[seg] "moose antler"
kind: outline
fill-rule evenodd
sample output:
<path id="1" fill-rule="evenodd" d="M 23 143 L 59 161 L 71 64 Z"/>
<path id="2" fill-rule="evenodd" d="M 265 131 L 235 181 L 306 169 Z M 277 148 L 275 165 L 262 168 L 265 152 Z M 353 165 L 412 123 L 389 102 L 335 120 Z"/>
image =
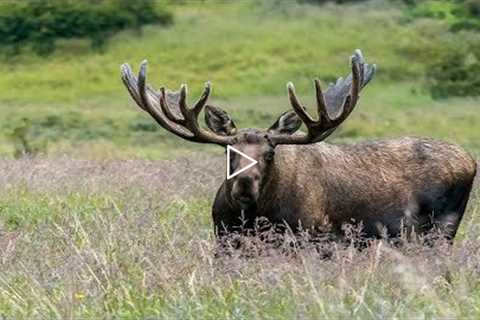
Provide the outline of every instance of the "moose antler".
<path id="1" fill-rule="evenodd" d="M 314 81 L 316 96 L 318 120 L 313 119 L 307 111 L 301 104 L 296 96 L 293 84 L 290 81 L 287 86 L 290 103 L 295 112 L 305 125 L 307 129 L 307 133 L 292 135 L 280 135 L 272 136 L 271 139 L 275 144 L 306 144 L 318 142 L 323 140 L 331 134 L 352 112 L 358 101 L 359 93 L 363 87 L 367 85 L 374 75 L 376 70 L 376 65 L 370 65 L 366 64 L 361 51 L 357 48 L 351 58 L 352 73 L 345 78 L 339 78 L 335 84 L 331 84 L 323 94 L 319 80 L 315 79 Z"/>
<path id="2" fill-rule="evenodd" d="M 161 87 L 158 93 L 150 87 L 146 82 L 146 77 L 147 61 L 143 61 L 140 68 L 138 79 L 134 75 L 131 68 L 128 64 L 121 65 L 121 77 L 123 82 L 131 96 L 140 108 L 148 113 L 155 119 L 157 123 L 170 132 L 186 140 L 203 143 L 211 143 L 225 146 L 233 143 L 234 136 L 222 136 L 201 127 L 198 122 L 198 116 L 205 105 L 211 92 L 211 87 L 209 82 L 206 83 L 202 94 L 199 99 L 192 108 L 187 107 L 186 100 L 187 90 L 187 86 L 183 84 L 178 92 L 173 92 Z"/>

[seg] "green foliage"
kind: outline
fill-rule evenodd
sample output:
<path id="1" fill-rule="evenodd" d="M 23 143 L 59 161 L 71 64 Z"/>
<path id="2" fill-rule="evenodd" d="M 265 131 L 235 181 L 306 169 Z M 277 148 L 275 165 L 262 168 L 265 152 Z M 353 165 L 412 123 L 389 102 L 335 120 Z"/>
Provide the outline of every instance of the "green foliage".
<path id="1" fill-rule="evenodd" d="M 41 153 L 45 154 L 47 150 L 47 140 L 40 138 L 33 133 L 32 126 L 30 119 L 26 118 L 22 118 L 20 122 L 11 130 L 9 136 L 14 146 L 14 158 L 20 158 L 25 156 L 29 157 L 33 157 Z"/>
<path id="2" fill-rule="evenodd" d="M 348 58 L 355 48 L 361 48 L 370 61 L 374 61 L 380 66 L 378 76 L 387 82 L 392 81 L 418 80 L 423 76 L 425 64 L 431 60 L 429 52 L 440 50 L 438 37 L 445 30 L 437 23 L 429 21 L 418 27 L 415 23 L 403 26 L 398 23 L 401 13 L 398 9 L 369 7 L 365 10 L 359 10 L 358 5 L 343 4 L 340 9 L 335 5 L 325 7 L 300 5 L 289 3 L 286 11 L 270 10 L 266 6 L 252 8 L 241 1 L 230 5 L 179 6 L 175 8 L 175 25 L 167 29 L 156 26 L 144 27 L 142 38 L 130 31 L 121 32 L 111 39 L 102 53 L 76 49 L 77 43 L 65 42 L 47 59 L 24 54 L 17 57 L 15 63 L 0 63 L 0 100 L 6 102 L 27 103 L 34 101 L 38 104 L 77 104 L 84 100 L 97 97 L 105 97 L 126 104 L 129 100 L 119 80 L 119 64 L 129 62 L 136 71 L 139 63 L 147 57 L 149 64 L 149 82 L 176 89 L 182 81 L 189 85 L 192 97 L 197 94 L 206 80 L 210 80 L 214 87 L 213 98 L 229 98 L 247 96 L 272 96 L 283 95 L 285 82 L 292 81 L 300 88 L 310 88 L 312 78 L 319 77 L 327 83 L 349 71 Z M 371 32 L 381 25 L 382 32 Z"/>
<path id="3" fill-rule="evenodd" d="M 468 0 L 463 2 L 463 6 L 459 6 L 455 9 L 454 14 L 460 18 L 452 25 L 452 31 L 467 30 L 475 30 L 480 31 L 480 0 Z"/>
<path id="4" fill-rule="evenodd" d="M 446 50 L 441 53 L 439 58 L 434 61 L 429 67 L 427 72 L 428 84 L 431 93 L 434 98 L 444 98 L 450 96 L 480 96 L 480 44 L 479 37 L 475 37 L 476 41 L 471 43 L 466 42 L 464 38 L 456 37 L 450 45 L 446 45 Z"/>
<path id="5" fill-rule="evenodd" d="M 313 4 L 320 5 L 331 2 L 334 3 L 340 4 L 349 3 L 363 2 L 367 0 L 296 0 L 300 3 L 308 3 Z"/>
<path id="6" fill-rule="evenodd" d="M 109 35 L 126 28 L 138 28 L 143 25 L 154 23 L 167 24 L 172 21 L 172 15 L 162 7 L 156 7 L 153 0 L 130 1 L 126 0 L 90 0 L 68 1 L 61 0 L 33 1 L 24 0 L 15 2 L 7 1 L 0 3 L 0 31 L 1 45 L 7 48 L 8 53 L 18 53 L 21 47 L 27 44 L 31 44 L 34 51 L 39 54 L 49 54 L 55 47 L 55 40 L 62 38 L 69 38 L 82 37 L 91 39 L 92 47 L 101 47 Z"/>
<path id="7" fill-rule="evenodd" d="M 411 2 L 412 6 L 410 9 L 410 14 L 414 17 L 427 17 L 431 18 L 442 19 L 450 22 L 454 21 L 455 17 L 454 11 L 456 7 L 456 2 L 449 0 L 440 0 L 442 1 L 435 0 L 430 1 L 417 1 Z"/>
<path id="8" fill-rule="evenodd" d="M 422 1 L 404 1 L 411 6 L 408 11 L 412 17 L 426 17 L 439 19 L 449 23 L 451 31 L 470 30 L 480 30 L 480 1 L 476 0 L 424 0 Z"/>
<path id="9" fill-rule="evenodd" d="M 434 51 L 431 61 L 426 64 L 427 85 L 433 98 L 444 98 L 450 96 L 480 96 L 480 36 L 474 33 L 480 31 L 480 1 L 476 0 L 424 0 L 422 1 L 405 1 L 408 5 L 407 12 L 411 19 L 422 17 L 432 18 L 443 22 L 454 35 L 447 33 L 441 38 L 442 45 L 439 49 Z M 459 33 L 463 30 L 470 30 L 472 33 Z"/>
<path id="10" fill-rule="evenodd" d="M 61 41 L 48 59 L 24 52 L 10 61 L 0 61 L 0 156 L 10 158 L 17 151 L 10 136 L 14 128 L 22 125 L 22 117 L 29 116 L 31 137 L 48 141 L 48 157 L 67 154 L 73 157 L 94 159 L 115 158 L 170 159 L 195 153 L 222 154 L 220 149 L 183 141 L 164 130 L 150 117 L 135 106 L 119 79 L 119 65 L 128 61 L 137 72 L 139 62 L 146 58 L 149 62 L 148 82 L 157 88 L 163 85 L 175 91 L 181 82 L 189 85 L 188 103 L 194 103 L 206 79 L 213 83 L 212 103 L 228 110 L 239 127 L 269 127 L 280 113 L 290 108 L 285 90 L 285 82 L 293 81 L 304 103 L 312 109 L 312 79 L 319 76 L 324 86 L 349 72 L 348 58 L 355 48 L 361 48 L 369 62 L 379 64 L 378 74 L 363 94 L 359 108 L 348 121 L 331 139 L 336 142 L 378 137 L 408 135 L 426 135 L 460 143 L 471 149 L 480 149 L 477 130 L 479 121 L 478 102 L 470 99 L 450 99 L 439 102 L 433 101 L 423 82 L 427 65 L 441 60 L 442 53 L 465 43 L 463 39 L 449 45 L 445 44 L 444 35 L 447 29 L 440 21 L 432 19 L 418 19 L 406 25 L 401 25 L 402 11 L 396 6 L 362 6 L 349 4 L 321 6 L 300 5 L 284 2 L 286 10 L 270 10 L 272 6 L 245 4 L 241 2 L 220 6 L 216 2 L 199 5 L 187 4 L 175 7 L 175 24 L 167 29 L 153 24 L 143 28 L 141 38 L 132 30 L 122 31 L 110 39 L 103 52 L 91 51 L 85 41 Z M 462 125 L 452 128 L 449 118 Z M 380 26 L 383 32 L 371 32 Z M 454 34 L 457 38 L 465 32 Z"/>

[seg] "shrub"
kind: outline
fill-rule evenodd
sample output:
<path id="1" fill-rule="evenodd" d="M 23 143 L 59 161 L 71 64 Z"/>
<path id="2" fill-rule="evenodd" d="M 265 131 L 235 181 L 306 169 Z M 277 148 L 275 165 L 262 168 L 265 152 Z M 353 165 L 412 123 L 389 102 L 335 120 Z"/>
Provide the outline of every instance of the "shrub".
<path id="1" fill-rule="evenodd" d="M 33 133 L 31 120 L 27 118 L 22 118 L 20 123 L 16 124 L 8 135 L 13 144 L 14 148 L 14 158 L 21 158 L 25 156 L 30 157 L 34 157 L 41 153 L 45 154 L 47 150 L 47 141 L 39 137 Z"/>
<path id="2" fill-rule="evenodd" d="M 451 31 L 470 30 L 480 30 L 480 1 L 476 0 L 423 0 L 417 1 L 407 0 L 403 0 L 409 7 L 407 11 L 411 17 L 427 17 L 439 19 L 446 21 L 450 26 Z"/>
<path id="3" fill-rule="evenodd" d="M 468 0 L 463 2 L 463 6 L 459 6 L 454 9 L 454 14 L 461 18 L 452 24 L 451 31 L 468 30 L 480 30 L 480 1 L 476 0 Z"/>
<path id="4" fill-rule="evenodd" d="M 73 1 L 59 0 L 31 1 L 26 0 L 13 2 L 8 1 L 0 3 L 0 36 L 2 40 L 1 45 L 10 49 L 11 53 L 17 53 L 21 47 L 30 43 L 34 51 L 40 54 L 49 54 L 55 47 L 55 41 L 60 38 L 67 38 L 82 37 L 90 39 L 94 47 L 101 47 L 108 36 L 117 31 L 127 28 L 138 28 L 143 25 L 152 23 L 167 24 L 172 22 L 172 15 L 163 8 L 155 6 L 155 0 L 83 0 Z"/>
<path id="5" fill-rule="evenodd" d="M 427 67 L 427 85 L 433 98 L 442 98 L 450 96 L 480 96 L 480 34 L 480 1 L 476 0 L 403 0 L 407 5 L 407 14 L 410 19 L 425 17 L 440 20 L 448 25 L 450 32 L 444 35 L 445 41 L 440 50 L 435 53 Z M 461 30 L 469 30 L 464 32 Z"/>
<path id="6" fill-rule="evenodd" d="M 445 49 L 440 55 L 428 68 L 427 72 L 428 86 L 433 97 L 436 98 L 444 98 L 450 96 L 480 96 L 480 42 L 477 35 L 474 40 L 470 42 L 462 38 L 456 37 L 449 46 L 447 44 Z"/>

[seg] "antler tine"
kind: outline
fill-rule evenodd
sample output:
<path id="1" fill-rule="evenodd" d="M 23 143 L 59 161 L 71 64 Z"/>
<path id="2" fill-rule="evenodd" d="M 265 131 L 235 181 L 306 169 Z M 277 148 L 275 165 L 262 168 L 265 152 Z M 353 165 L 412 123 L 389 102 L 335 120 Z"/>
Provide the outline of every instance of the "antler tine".
<path id="1" fill-rule="evenodd" d="M 185 120 L 185 126 L 195 135 L 201 137 L 209 136 L 209 132 L 202 129 L 198 122 L 198 116 L 200 112 L 205 104 L 208 98 L 210 91 L 210 86 L 206 87 L 203 91 L 207 90 L 207 94 L 202 94 L 198 102 L 191 109 L 187 107 L 185 100 L 186 100 L 186 95 L 187 87 L 183 84 L 180 89 L 180 93 L 179 106 L 181 112 Z"/>
<path id="2" fill-rule="evenodd" d="M 127 63 L 126 63 L 121 65 L 121 79 L 131 96 L 137 104 L 140 107 L 146 111 L 143 106 L 142 106 L 140 97 L 138 92 L 138 88 L 136 86 L 132 85 L 137 82 L 137 81 L 133 73 L 129 64 Z"/>
<path id="3" fill-rule="evenodd" d="M 145 59 L 141 64 L 140 67 L 137 84 L 141 104 L 139 106 L 145 110 L 163 127 L 169 131 L 185 139 L 190 140 L 194 138 L 186 132 L 180 130 L 168 124 L 161 113 L 154 107 L 147 92 L 146 76 L 147 64 L 148 63 Z"/>
<path id="4" fill-rule="evenodd" d="M 351 113 L 357 104 L 359 97 L 359 93 L 364 86 L 371 80 L 376 70 L 376 66 L 366 64 L 361 52 L 358 48 L 351 57 L 351 74 L 344 78 L 341 77 L 323 93 L 318 79 L 314 79 L 318 116 L 318 120 L 314 120 L 299 102 L 295 94 L 294 88 L 292 83 L 288 83 L 287 87 L 290 102 L 295 112 L 307 127 L 307 134 L 300 134 L 289 136 L 277 136 L 272 138 L 278 144 L 304 144 L 317 142 L 322 140 L 329 136 Z"/>
<path id="5" fill-rule="evenodd" d="M 292 107 L 296 113 L 305 124 L 308 127 L 312 125 L 315 121 L 314 120 L 308 113 L 305 108 L 300 103 L 295 93 L 295 89 L 293 84 L 294 83 L 291 82 L 287 83 L 287 88 L 290 102 Z"/>
<path id="6" fill-rule="evenodd" d="M 352 81 L 350 93 L 346 98 L 336 118 L 332 119 L 330 117 L 331 123 L 336 127 L 348 117 L 353 110 L 357 103 L 359 96 L 361 80 L 360 70 L 363 70 L 363 58 L 361 54 L 360 50 L 357 49 L 351 57 L 351 62 L 352 74 L 351 72 Z"/>
<path id="7" fill-rule="evenodd" d="M 364 83 L 365 81 L 365 72 L 364 74 L 365 68 L 365 61 L 362 53 L 360 49 L 357 49 L 356 48 L 355 53 L 359 58 L 359 64 L 360 68 L 359 72 L 360 76 L 360 84 Z"/>
<path id="8" fill-rule="evenodd" d="M 319 120 L 322 123 L 328 122 L 331 120 L 330 119 L 327 112 L 325 100 L 323 93 L 321 89 L 320 80 L 316 79 L 315 78 L 314 83 L 316 93 L 317 109 Z"/>
<path id="9" fill-rule="evenodd" d="M 351 57 L 352 79 L 352 83 L 349 103 L 344 106 L 343 114 L 345 114 L 344 119 L 352 112 L 357 103 L 359 97 L 360 87 L 363 80 L 363 72 L 364 66 L 363 57 L 360 50 L 356 49 L 355 54 Z"/>
<path id="10" fill-rule="evenodd" d="M 195 114 L 198 115 L 204 107 L 209 97 L 211 90 L 211 84 L 208 80 L 205 84 L 204 89 L 200 97 L 196 103 L 195 104 L 193 108 Z"/>
<path id="11" fill-rule="evenodd" d="M 183 83 L 180 88 L 179 95 L 178 105 L 181 113 L 184 119 L 180 119 L 174 116 L 169 107 L 166 101 L 165 94 L 165 90 L 161 90 L 162 95 L 161 100 L 162 109 L 167 116 L 170 120 L 185 127 L 190 131 L 196 136 L 201 137 L 208 133 L 203 130 L 198 123 L 198 116 L 205 104 L 209 96 L 210 92 L 210 83 L 208 82 L 201 96 L 193 108 L 189 109 L 186 103 L 187 85 Z"/>
<path id="12" fill-rule="evenodd" d="M 180 125 L 185 125 L 185 120 L 177 117 L 172 113 L 167 101 L 166 97 L 165 88 L 161 86 L 160 91 L 160 95 L 159 100 L 162 111 L 169 120 Z"/>
<path id="13" fill-rule="evenodd" d="M 377 65 L 376 64 L 372 64 L 368 70 L 367 69 L 367 73 L 366 77 L 364 77 L 361 88 L 365 87 L 372 79 L 375 74 L 377 69 Z"/>
<path id="14" fill-rule="evenodd" d="M 178 94 L 173 94 L 173 97 L 179 97 L 175 102 L 178 106 L 183 117 L 181 118 L 174 114 L 169 104 L 165 87 L 161 87 L 159 94 L 149 87 L 146 82 L 146 76 L 147 62 L 146 60 L 141 63 L 138 78 L 135 77 L 129 65 L 125 64 L 121 66 L 121 74 L 122 80 L 130 94 L 139 107 L 150 114 L 162 127 L 180 137 L 190 141 L 205 143 L 211 143 L 224 146 L 233 143 L 234 136 L 221 136 L 215 133 L 202 128 L 198 123 L 198 116 L 205 104 L 210 94 L 210 84 L 207 83 L 201 96 L 193 108 L 189 109 L 186 103 L 186 99 L 187 89 L 186 85 L 182 85 Z"/>
<path id="15" fill-rule="evenodd" d="M 179 104 L 179 108 L 182 115 L 187 121 L 189 111 L 187 106 L 186 103 L 186 96 L 187 88 L 186 84 L 182 84 L 180 87 L 180 93 Z"/>

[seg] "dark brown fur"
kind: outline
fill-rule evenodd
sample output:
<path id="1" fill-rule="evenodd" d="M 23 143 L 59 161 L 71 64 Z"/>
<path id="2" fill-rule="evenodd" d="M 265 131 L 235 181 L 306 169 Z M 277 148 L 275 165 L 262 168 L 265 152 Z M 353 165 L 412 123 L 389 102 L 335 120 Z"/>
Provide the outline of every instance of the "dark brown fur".
<path id="1" fill-rule="evenodd" d="M 224 182 L 218 191 L 213 208 L 213 216 L 216 232 L 220 235 L 239 229 L 252 228 L 256 218 L 264 217 L 274 224 L 287 224 L 292 230 L 305 229 L 315 232 L 328 232 L 341 236 L 344 223 L 362 223 L 365 236 L 399 236 L 403 228 L 418 233 L 424 233 L 436 227 L 441 229 L 450 240 L 454 237 L 463 215 L 476 171 L 476 164 L 470 155 L 458 146 L 430 139 L 409 137 L 396 139 L 370 141 L 348 145 L 334 145 L 321 142 L 309 145 L 280 145 L 275 148 L 275 155 L 273 161 L 265 161 L 262 157 L 269 148 L 268 139 L 257 131 L 247 132 L 234 147 L 259 160 L 259 165 L 232 179 Z M 257 195 L 252 195 L 251 203 L 241 203 L 231 196 L 239 179 L 260 179 Z M 242 192 L 247 196 L 257 191 L 247 186 Z"/>

